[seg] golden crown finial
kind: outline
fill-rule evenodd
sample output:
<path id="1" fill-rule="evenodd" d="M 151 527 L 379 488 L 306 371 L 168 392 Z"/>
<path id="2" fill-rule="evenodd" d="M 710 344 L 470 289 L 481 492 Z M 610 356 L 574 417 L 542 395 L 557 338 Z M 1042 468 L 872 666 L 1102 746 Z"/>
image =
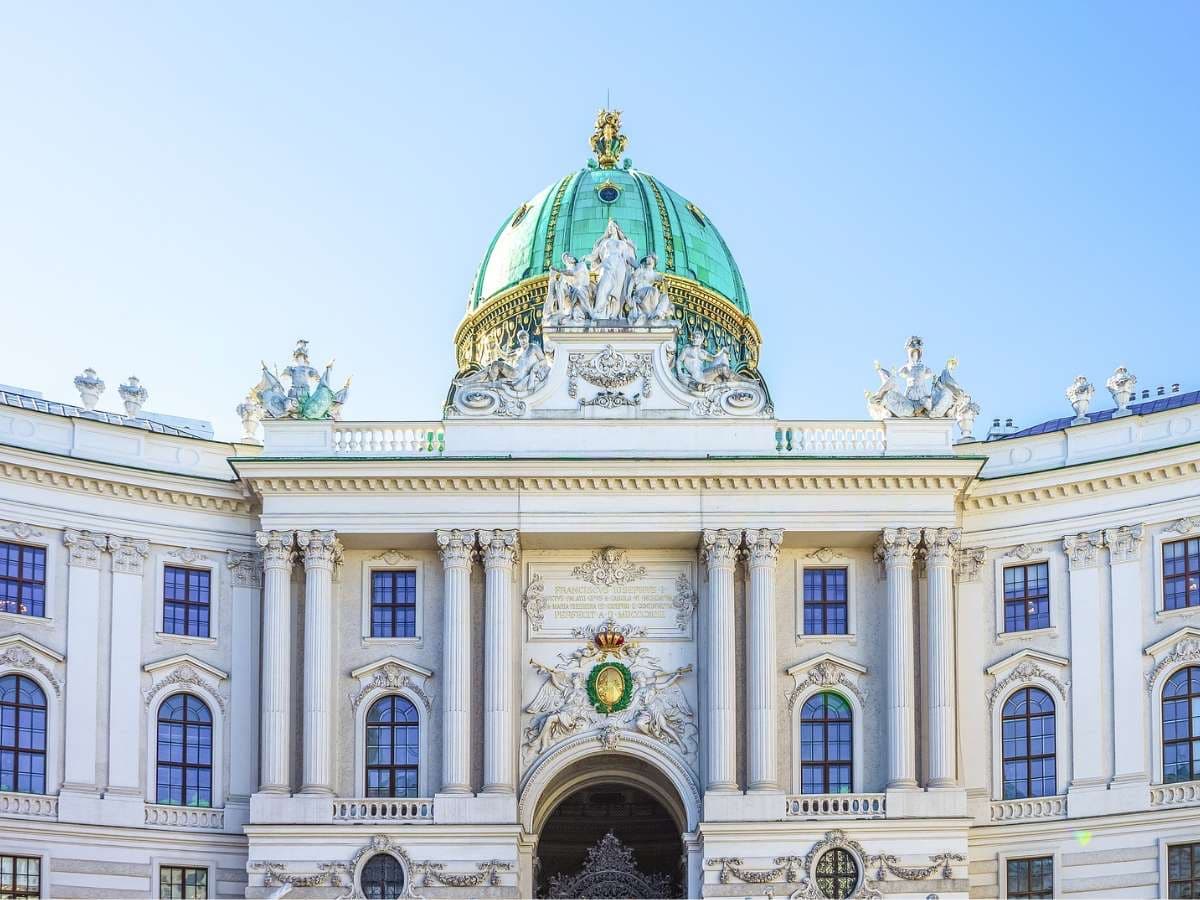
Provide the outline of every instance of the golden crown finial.
<path id="1" fill-rule="evenodd" d="M 591 138 L 591 146 L 600 168 L 614 168 L 619 163 L 627 142 L 626 136 L 621 133 L 620 110 L 600 109 L 597 115 L 595 130 Z"/>
<path id="2" fill-rule="evenodd" d="M 596 632 L 594 639 L 595 646 L 603 653 L 618 653 L 625 643 L 626 639 L 624 635 L 609 623 L 606 623 L 601 629 Z"/>

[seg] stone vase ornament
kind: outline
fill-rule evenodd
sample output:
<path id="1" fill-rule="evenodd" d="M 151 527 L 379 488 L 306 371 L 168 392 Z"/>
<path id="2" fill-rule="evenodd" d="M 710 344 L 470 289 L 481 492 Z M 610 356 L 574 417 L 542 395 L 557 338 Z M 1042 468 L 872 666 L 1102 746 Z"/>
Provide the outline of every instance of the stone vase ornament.
<path id="1" fill-rule="evenodd" d="M 1070 425 L 1080 425 L 1090 423 L 1087 414 L 1094 395 L 1094 387 L 1084 375 L 1078 375 L 1067 389 L 1065 395 L 1075 412 L 1075 416 Z"/>
<path id="2" fill-rule="evenodd" d="M 971 401 L 958 405 L 955 418 L 961 433 L 960 442 L 967 442 L 974 441 L 973 428 L 975 420 L 981 409 L 977 402 Z"/>
<path id="3" fill-rule="evenodd" d="M 1113 418 L 1117 418 L 1131 415 L 1132 411 L 1127 408 L 1135 393 L 1137 378 L 1125 366 L 1119 366 L 1105 384 L 1118 408 L 1113 414 Z"/>
<path id="4" fill-rule="evenodd" d="M 126 383 L 119 385 L 118 392 L 122 400 L 126 411 L 126 415 L 132 418 L 138 418 L 142 408 L 148 400 L 148 392 L 136 376 L 131 375 Z"/>
<path id="5" fill-rule="evenodd" d="M 81 374 L 76 376 L 73 383 L 80 394 L 82 404 L 85 410 L 93 412 L 105 388 L 105 384 L 98 376 L 95 370 L 89 367 Z"/>
<path id="6" fill-rule="evenodd" d="M 242 439 L 242 443 L 260 443 L 257 435 L 265 412 L 254 391 L 250 390 L 242 403 L 238 404 L 236 411 L 242 423 L 244 433 Z"/>

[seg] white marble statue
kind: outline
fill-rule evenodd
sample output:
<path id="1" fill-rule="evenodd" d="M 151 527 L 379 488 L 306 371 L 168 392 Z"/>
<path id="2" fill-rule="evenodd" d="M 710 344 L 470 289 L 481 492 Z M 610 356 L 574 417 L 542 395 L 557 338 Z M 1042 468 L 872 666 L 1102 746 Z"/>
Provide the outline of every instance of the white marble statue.
<path id="1" fill-rule="evenodd" d="M 536 755 L 544 752 L 551 744 L 590 722 L 590 707 L 583 672 L 579 670 L 571 671 L 542 664 L 530 659 L 530 665 L 547 676 L 534 699 L 524 711 L 536 717 L 525 732 L 526 743 Z"/>
<path id="2" fill-rule="evenodd" d="M 623 310 L 630 297 L 630 277 L 637 262 L 635 246 L 624 234 L 616 222 L 610 219 L 604 232 L 597 241 L 588 260 L 599 273 L 589 317 L 595 320 L 611 320 L 621 318 Z"/>
<path id="3" fill-rule="evenodd" d="M 940 376 L 923 363 L 923 340 L 913 335 L 906 344 L 907 362 L 895 371 L 886 370 L 876 360 L 875 367 L 882 383 L 878 390 L 865 392 L 870 414 L 874 419 L 923 417 L 936 418 L 957 418 L 961 408 L 971 403 L 971 398 L 952 376 L 958 360 L 950 358 Z"/>
<path id="4" fill-rule="evenodd" d="M 689 337 L 689 344 L 679 353 L 676 363 L 676 375 L 688 390 L 702 390 L 706 387 L 731 382 L 737 377 L 730 364 L 727 351 L 724 347 L 713 354 L 704 347 L 704 333 L 698 329 L 694 329 Z"/>
<path id="5" fill-rule="evenodd" d="M 639 731 L 662 742 L 674 743 L 686 750 L 684 729 L 695 715 L 677 684 L 684 674 L 693 670 L 690 664 L 670 672 L 636 672 L 633 676 L 634 690 L 630 705 L 635 712 L 634 724 Z"/>
<path id="6" fill-rule="evenodd" d="M 580 324 L 587 320 L 592 306 L 592 288 L 587 261 L 578 259 L 565 251 L 562 256 L 563 268 L 552 268 L 549 276 L 546 299 L 543 311 L 543 325 Z"/>
<path id="7" fill-rule="evenodd" d="M 1088 423 L 1087 414 L 1094 395 L 1094 387 L 1084 375 L 1078 375 L 1067 389 L 1065 394 L 1075 413 L 1075 417 L 1071 424 L 1075 425 Z"/>
<path id="8" fill-rule="evenodd" d="M 1127 408 L 1136 393 L 1137 378 L 1123 366 L 1119 366 L 1105 384 L 1118 408 L 1113 414 L 1113 418 L 1123 417 L 1133 413 Z"/>
<path id="9" fill-rule="evenodd" d="M 531 342 L 528 332 L 523 329 L 517 332 L 517 347 L 513 353 L 506 354 L 501 351 L 498 356 L 478 371 L 455 380 L 456 386 L 471 387 L 504 388 L 516 394 L 528 394 L 542 385 L 550 372 L 550 365 L 542 348 Z"/>
<path id="10" fill-rule="evenodd" d="M 667 292 L 660 287 L 664 275 L 656 271 L 657 260 L 655 254 L 649 253 L 639 264 L 631 276 L 629 323 L 636 326 L 669 324 L 673 316 L 674 307 Z"/>

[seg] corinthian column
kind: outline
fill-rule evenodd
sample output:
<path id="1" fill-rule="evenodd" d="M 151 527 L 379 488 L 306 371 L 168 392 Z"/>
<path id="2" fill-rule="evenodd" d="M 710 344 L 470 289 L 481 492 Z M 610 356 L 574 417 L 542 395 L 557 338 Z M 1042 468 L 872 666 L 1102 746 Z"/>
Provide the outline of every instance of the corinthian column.
<path id="1" fill-rule="evenodd" d="M 444 569 L 444 625 L 443 648 L 444 659 L 443 780 L 442 792 L 450 794 L 470 794 L 470 693 L 471 671 L 470 634 L 470 576 L 471 558 L 476 539 L 475 531 L 437 530 L 436 538 Z"/>
<path id="2" fill-rule="evenodd" d="M 332 794 L 332 756 L 333 614 L 332 581 L 334 565 L 340 560 L 341 546 L 333 531 L 297 531 L 297 544 L 303 550 L 306 576 L 305 588 L 304 667 L 303 679 L 304 703 L 303 782 L 301 792 L 308 794 Z"/>
<path id="3" fill-rule="evenodd" d="M 269 531 L 256 533 L 256 542 L 263 552 L 264 582 L 262 639 L 261 748 L 260 791 L 270 793 L 288 793 L 290 786 L 289 747 L 290 669 L 291 569 L 294 557 L 294 536 L 292 532 Z"/>
<path id="4" fill-rule="evenodd" d="M 707 566 L 708 580 L 706 603 L 706 719 L 707 791 L 737 791 L 736 772 L 736 736 L 734 590 L 734 570 L 741 537 L 739 532 L 722 529 L 704 531 L 702 535 L 701 555 Z"/>
<path id="5" fill-rule="evenodd" d="M 961 539 L 961 530 L 954 528 L 926 528 L 924 532 L 928 590 L 928 718 L 930 731 L 928 787 L 953 787 L 957 780 L 957 742 L 954 707 L 954 636 L 953 567 L 954 557 Z"/>
<path id="6" fill-rule="evenodd" d="M 918 529 L 889 528 L 884 530 L 875 552 L 885 565 L 887 594 L 888 736 L 888 789 L 905 789 L 917 787 L 915 757 L 914 682 L 912 586 L 912 568 L 913 556 L 920 537 Z"/>
<path id="7" fill-rule="evenodd" d="M 749 791 L 773 791 L 778 789 L 778 771 L 776 747 L 776 692 L 774 688 L 776 673 L 776 633 L 775 578 L 779 547 L 783 534 L 782 529 L 757 529 L 744 531 L 750 574 L 750 593 L 747 615 L 746 638 L 747 680 L 746 691 L 748 735 L 747 746 L 747 787 Z"/>
<path id="8" fill-rule="evenodd" d="M 518 533 L 514 530 L 480 530 L 477 535 L 485 570 L 484 778 L 483 793 L 513 793 L 515 789 L 515 765 L 516 729 L 515 716 L 516 668 L 516 645 L 514 636 L 513 567 L 519 556 Z"/>

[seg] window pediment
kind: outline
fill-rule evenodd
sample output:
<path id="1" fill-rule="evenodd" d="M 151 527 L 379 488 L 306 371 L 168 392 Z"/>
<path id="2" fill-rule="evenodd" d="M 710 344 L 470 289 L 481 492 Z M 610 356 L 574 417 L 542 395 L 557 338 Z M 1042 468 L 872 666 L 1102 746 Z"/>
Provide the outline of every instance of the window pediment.
<path id="1" fill-rule="evenodd" d="M 0 639 L 0 666 L 38 671 L 50 684 L 56 696 L 62 697 L 62 681 L 54 671 L 64 662 L 65 656 L 21 634 L 14 634 Z"/>
<path id="2" fill-rule="evenodd" d="M 865 702 L 867 692 L 861 683 L 868 670 L 862 665 L 828 652 L 789 667 L 785 673 L 795 678 L 795 685 L 787 695 L 788 704 L 791 709 L 803 693 L 811 687 L 843 688 L 851 692 L 861 702 Z"/>
<path id="3" fill-rule="evenodd" d="M 356 710 L 363 701 L 374 692 L 382 690 L 408 690 L 419 699 L 427 711 L 432 711 L 433 703 L 427 689 L 427 683 L 433 676 L 433 671 L 394 656 L 389 656 L 352 671 L 350 675 L 359 682 L 359 688 L 350 696 L 352 707 Z"/>
<path id="4" fill-rule="evenodd" d="M 990 666 L 984 671 L 995 680 L 993 686 L 987 693 L 989 709 L 993 707 L 998 699 L 1014 685 L 1041 682 L 1047 683 L 1053 687 L 1061 700 L 1066 700 L 1070 682 L 1064 679 L 1069 667 L 1069 660 L 1061 656 L 1025 648 Z"/>
<path id="5" fill-rule="evenodd" d="M 188 654 L 181 654 L 166 659 L 146 664 L 142 670 L 151 676 L 152 686 L 143 693 L 145 703 L 148 707 L 165 688 L 178 687 L 185 690 L 189 687 L 197 688 L 211 696 L 215 700 L 221 711 L 225 712 L 225 701 L 218 687 L 229 678 L 227 673 Z"/>
<path id="6" fill-rule="evenodd" d="M 1200 663 L 1200 629 L 1193 626 L 1185 626 L 1145 648 L 1144 652 L 1153 662 L 1153 666 L 1146 676 L 1146 685 L 1148 690 L 1152 691 L 1160 677 L 1166 672 L 1183 664 Z"/>

